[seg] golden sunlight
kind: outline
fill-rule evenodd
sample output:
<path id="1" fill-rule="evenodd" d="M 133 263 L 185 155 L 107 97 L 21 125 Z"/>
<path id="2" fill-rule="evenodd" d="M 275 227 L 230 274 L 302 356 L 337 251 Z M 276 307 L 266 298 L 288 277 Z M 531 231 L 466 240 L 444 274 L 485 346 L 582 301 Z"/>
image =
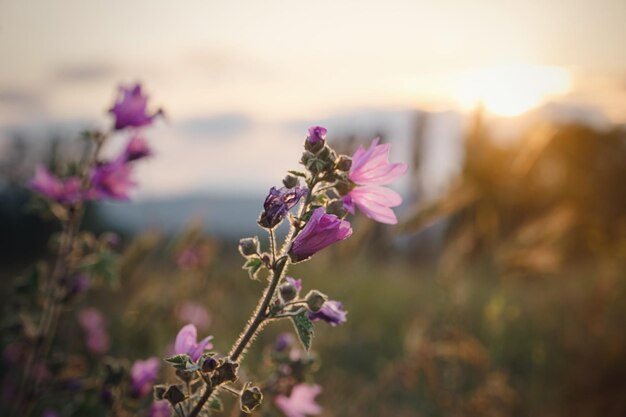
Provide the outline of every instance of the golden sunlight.
<path id="1" fill-rule="evenodd" d="M 565 69 L 561 68 L 526 64 L 517 64 L 499 66 L 467 71 L 459 74 L 455 79 L 455 96 L 463 107 L 470 109 L 482 104 L 491 113 L 503 116 L 517 116 L 546 102 L 550 99 L 563 94 L 569 91 L 572 83 L 571 74 Z"/>

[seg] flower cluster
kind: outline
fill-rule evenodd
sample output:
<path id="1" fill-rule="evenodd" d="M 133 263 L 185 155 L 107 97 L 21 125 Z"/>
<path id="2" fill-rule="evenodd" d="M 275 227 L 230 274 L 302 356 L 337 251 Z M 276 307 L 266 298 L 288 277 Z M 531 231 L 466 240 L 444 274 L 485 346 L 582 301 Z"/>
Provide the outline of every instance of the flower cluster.
<path id="1" fill-rule="evenodd" d="M 315 321 L 322 321 L 336 327 L 346 322 L 347 314 L 342 303 L 313 288 L 301 296 L 305 280 L 286 275 L 290 264 L 306 261 L 327 248 L 350 237 L 354 231 L 346 216 L 358 207 L 365 215 L 383 223 L 393 223 L 397 221 L 392 209 L 401 203 L 400 195 L 384 186 L 406 171 L 406 165 L 388 163 L 389 145 L 380 145 L 376 138 L 369 149 L 359 148 L 353 156 L 339 155 L 326 142 L 327 129 L 316 126 L 310 128 L 306 137 L 301 162 L 306 171 L 289 171 L 281 187 L 270 187 L 257 223 L 268 232 L 269 242 L 265 249 L 257 236 L 240 239 L 239 251 L 245 259 L 243 267 L 253 279 L 259 279 L 265 274 L 269 283 L 245 328 L 227 355 L 211 351 L 211 335 L 198 342 L 196 327 L 191 323 L 183 327 L 176 338 L 173 356 L 166 359 L 176 370 L 177 377 L 189 387 L 195 387 L 195 381 L 204 382 L 204 389 L 183 394 L 184 385 L 159 386 L 155 389 L 156 399 L 167 400 L 173 409 L 188 410 L 187 417 L 196 417 L 202 412 L 212 410 L 210 399 L 223 388 L 239 397 L 241 411 L 248 414 L 261 405 L 265 393 L 273 398 L 272 404 L 287 417 L 304 417 L 321 413 L 321 408 L 314 400 L 321 391 L 320 386 L 310 383 L 301 371 L 309 368 L 312 362 L 304 352 L 310 351 Z M 294 349 L 292 335 L 282 335 L 274 346 L 273 354 L 278 364 L 275 375 L 264 384 L 256 385 L 247 380 L 240 389 L 233 386 L 239 379 L 238 370 L 245 353 L 266 323 L 281 319 L 290 320 L 303 350 Z M 277 240 L 275 229 L 287 219 L 291 228 L 281 245 Z M 162 412 L 161 403 L 155 403 L 154 416 Z"/>
<path id="2" fill-rule="evenodd" d="M 87 161 L 83 161 L 81 169 L 75 174 L 60 178 L 41 165 L 36 168 L 35 174 L 30 183 L 31 188 L 46 198 L 63 205 L 75 205 L 84 201 L 108 199 L 113 200 L 128 200 L 132 189 L 136 184 L 132 177 L 134 163 L 154 154 L 138 129 L 150 125 L 156 117 L 162 114 L 161 109 L 150 115 L 146 114 L 147 97 L 142 94 L 140 83 L 129 87 L 120 87 L 120 95 L 109 112 L 114 116 L 113 132 L 128 128 L 133 129 L 130 137 L 121 153 L 111 160 L 103 161 L 99 159 L 99 151 L 111 135 L 98 132 L 87 135 L 93 140 L 95 147 L 95 155 Z"/>

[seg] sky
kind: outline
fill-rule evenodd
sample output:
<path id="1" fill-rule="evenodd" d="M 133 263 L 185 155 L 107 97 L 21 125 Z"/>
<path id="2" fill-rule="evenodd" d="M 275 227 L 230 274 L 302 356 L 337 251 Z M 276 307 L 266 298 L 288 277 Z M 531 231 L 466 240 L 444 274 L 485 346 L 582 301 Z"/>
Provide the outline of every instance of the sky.
<path id="1" fill-rule="evenodd" d="M 425 110 L 441 114 L 469 111 L 481 100 L 494 115 L 513 118 L 547 102 L 561 102 L 591 110 L 611 122 L 626 122 L 626 4 L 625 0 L 513 1 L 496 0 L 449 1 L 279 1 L 46 0 L 0 0 L 0 131 L 2 136 L 25 127 L 37 130 L 107 124 L 106 112 L 119 83 L 142 82 L 155 105 L 163 106 L 169 118 L 148 130 L 158 155 L 137 173 L 143 186 L 139 196 L 167 195 L 216 190 L 225 191 L 266 189 L 297 161 L 307 125 L 327 123 L 330 137 L 356 133 L 365 140 L 382 128 L 397 144 L 391 159 L 408 160 L 411 111 Z"/>

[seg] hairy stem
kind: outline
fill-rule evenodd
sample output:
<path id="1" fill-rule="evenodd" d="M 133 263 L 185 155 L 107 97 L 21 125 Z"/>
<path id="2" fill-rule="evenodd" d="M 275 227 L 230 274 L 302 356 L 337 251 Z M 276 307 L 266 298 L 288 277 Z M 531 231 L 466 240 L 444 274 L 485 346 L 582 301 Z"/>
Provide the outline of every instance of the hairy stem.
<path id="1" fill-rule="evenodd" d="M 197 417 L 206 402 L 207 402 L 211 395 L 213 391 L 213 387 L 211 385 L 207 385 L 203 394 L 196 405 L 188 415 L 187 417 Z"/>

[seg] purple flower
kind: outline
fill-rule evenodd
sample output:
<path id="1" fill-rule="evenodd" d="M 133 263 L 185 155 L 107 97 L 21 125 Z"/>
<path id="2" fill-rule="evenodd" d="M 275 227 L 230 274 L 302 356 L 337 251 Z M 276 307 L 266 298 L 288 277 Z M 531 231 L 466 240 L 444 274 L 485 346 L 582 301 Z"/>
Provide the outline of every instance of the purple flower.
<path id="1" fill-rule="evenodd" d="M 315 312 L 309 312 L 308 315 L 309 319 L 313 321 L 322 320 L 328 323 L 332 326 L 337 326 L 337 325 L 345 323 L 347 319 L 346 320 L 347 311 L 344 310 L 341 302 L 333 300 L 329 300 L 324 303 L 319 311 Z"/>
<path id="2" fill-rule="evenodd" d="M 200 328 L 208 328 L 211 321 L 211 317 L 205 308 L 201 305 L 196 303 L 190 302 L 185 302 L 176 310 L 176 314 L 177 318 L 183 322 L 190 323 Z"/>
<path id="3" fill-rule="evenodd" d="M 321 391 L 321 387 L 318 385 L 313 385 L 301 383 L 293 387 L 290 396 L 279 395 L 275 397 L 274 401 L 278 408 L 288 417 L 305 417 L 308 415 L 319 415 L 322 411 L 321 406 L 315 402 L 315 398 Z"/>
<path id="4" fill-rule="evenodd" d="M 287 214 L 290 209 L 294 207 L 307 191 L 305 187 L 296 186 L 296 187 L 289 189 L 285 187 L 278 189 L 274 187 L 271 188 L 268 195 L 265 200 L 264 205 L 264 210 L 261 214 L 260 218 L 258 222 L 262 227 L 269 228 L 273 228 L 281 222 Z"/>
<path id="5" fill-rule="evenodd" d="M 137 184 L 131 178 L 132 170 L 130 165 L 126 163 L 123 158 L 118 158 L 111 162 L 104 163 L 99 165 L 92 170 L 91 177 L 91 184 L 93 188 L 90 196 L 95 199 L 106 198 L 116 200 L 128 200 L 130 189 Z"/>
<path id="6" fill-rule="evenodd" d="M 168 400 L 157 400 L 152 403 L 148 413 L 149 417 L 171 417 L 171 412 Z"/>
<path id="7" fill-rule="evenodd" d="M 152 357 L 145 360 L 136 360 L 131 367 L 131 382 L 134 396 L 142 397 L 150 393 L 154 381 L 157 377 L 160 366 L 159 358 Z"/>
<path id="8" fill-rule="evenodd" d="M 147 103 L 148 97 L 142 93 L 140 83 L 130 87 L 120 86 L 118 98 L 112 107 L 109 111 L 115 118 L 114 129 L 119 130 L 128 127 L 132 127 L 136 128 L 148 125 L 158 116 L 162 114 L 161 109 L 152 114 L 147 114 Z"/>
<path id="9" fill-rule="evenodd" d="M 325 213 L 324 207 L 320 207 L 315 210 L 307 223 L 294 240 L 288 254 L 294 262 L 305 260 L 326 247 L 338 241 L 344 240 L 352 234 L 352 229 L 349 222 L 341 219 L 334 215 Z"/>
<path id="10" fill-rule="evenodd" d="M 295 287 L 297 291 L 300 291 L 302 288 L 302 280 L 300 279 L 294 279 L 293 277 L 287 276 L 286 275 L 285 279 L 287 282 Z"/>
<path id="11" fill-rule="evenodd" d="M 273 346 L 273 350 L 276 352 L 281 352 L 293 344 L 294 340 L 293 335 L 289 333 L 281 333 L 276 339 Z"/>
<path id="12" fill-rule="evenodd" d="M 88 290 L 90 286 L 90 282 L 89 277 L 85 274 L 81 273 L 76 276 L 69 282 L 68 287 L 69 294 L 73 296 L 77 296 L 84 293 Z"/>
<path id="13" fill-rule="evenodd" d="M 35 174 L 29 184 L 31 188 L 44 196 L 63 204 L 74 204 L 82 200 L 83 196 L 81 188 L 81 182 L 79 178 L 74 176 L 67 178 L 63 180 L 57 177 L 44 167 L 40 165 L 36 167 Z"/>
<path id="14" fill-rule="evenodd" d="M 130 162 L 138 160 L 152 155 L 152 151 L 147 142 L 143 137 L 136 135 L 131 138 L 127 144 L 125 149 L 121 157 L 124 159 L 124 162 Z"/>
<path id="15" fill-rule="evenodd" d="M 106 328 L 106 323 L 102 314 L 96 308 L 87 308 L 80 311 L 78 315 L 78 319 L 79 323 L 86 335 L 86 346 L 92 353 L 101 354 L 108 350 L 110 343 L 109 337 Z"/>
<path id="16" fill-rule="evenodd" d="M 406 172 L 408 165 L 401 163 L 389 163 L 388 158 L 390 144 L 378 145 L 379 138 L 375 138 L 367 152 L 361 145 L 352 157 L 352 163 L 348 177 L 357 186 L 343 198 L 344 206 L 351 214 L 355 214 L 355 207 L 359 208 L 366 216 L 382 223 L 397 224 L 397 219 L 391 207 L 401 205 L 402 199 L 397 192 L 381 186 L 388 184 Z"/>
<path id="17" fill-rule="evenodd" d="M 326 128 L 319 126 L 313 126 L 308 129 L 308 135 L 306 141 L 311 145 L 315 145 L 320 142 L 323 146 L 327 130 Z"/>
<path id="18" fill-rule="evenodd" d="M 174 351 L 177 354 L 188 354 L 195 363 L 202 355 L 204 351 L 213 348 L 211 341 L 214 336 L 208 336 L 199 342 L 197 340 L 197 330 L 195 325 L 191 324 L 186 324 L 179 332 L 175 340 Z"/>

